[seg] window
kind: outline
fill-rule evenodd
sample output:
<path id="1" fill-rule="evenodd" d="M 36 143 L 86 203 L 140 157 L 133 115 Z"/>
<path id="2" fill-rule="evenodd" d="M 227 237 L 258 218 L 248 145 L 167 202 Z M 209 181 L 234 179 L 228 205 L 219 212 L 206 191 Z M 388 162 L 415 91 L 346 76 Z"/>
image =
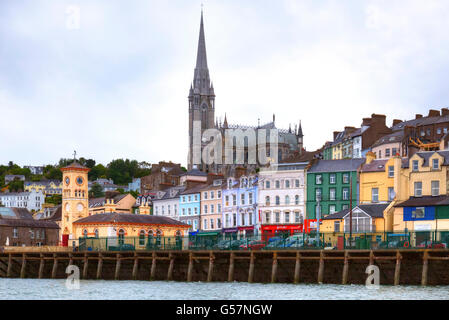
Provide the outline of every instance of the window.
<path id="1" fill-rule="evenodd" d="M 300 183 L 299 179 L 296 179 L 295 182 L 295 187 L 298 188 L 300 187 Z"/>
<path id="2" fill-rule="evenodd" d="M 321 201 L 322 197 L 322 190 L 321 188 L 317 188 L 316 190 L 316 194 L 315 196 L 317 201 Z"/>
<path id="3" fill-rule="evenodd" d="M 334 232 L 340 232 L 340 221 L 334 221 Z"/>
<path id="4" fill-rule="evenodd" d="M 425 214 L 425 208 L 423 207 L 416 207 L 418 208 L 414 208 L 416 209 L 412 211 L 412 218 L 424 218 Z"/>
<path id="5" fill-rule="evenodd" d="M 285 204 L 288 205 L 290 204 L 290 198 L 287 194 L 285 197 Z"/>
<path id="6" fill-rule="evenodd" d="M 206 205 L 204 205 L 204 213 L 207 214 L 208 212 L 208 206 Z"/>
<path id="7" fill-rule="evenodd" d="M 144 246 L 145 244 L 145 231 L 143 230 L 141 230 L 139 234 L 139 246 Z"/>
<path id="8" fill-rule="evenodd" d="M 418 160 L 413 160 L 412 163 L 412 170 L 414 171 L 418 171 Z"/>
<path id="9" fill-rule="evenodd" d="M 97 229 L 96 228 L 94 232 L 95 234 L 95 238 L 99 238 L 99 230 Z"/>
<path id="10" fill-rule="evenodd" d="M 332 214 L 336 212 L 336 205 L 330 205 L 329 208 L 329 213 Z"/>
<path id="11" fill-rule="evenodd" d="M 346 210 L 349 209 L 349 205 L 347 204 L 343 204 L 342 206 L 342 210 Z"/>
<path id="12" fill-rule="evenodd" d="M 214 229 L 214 219 L 210 219 L 210 228 L 213 229 Z"/>
<path id="13" fill-rule="evenodd" d="M 284 216 L 285 223 L 290 223 L 290 212 L 286 212 L 285 211 Z"/>
<path id="14" fill-rule="evenodd" d="M 266 212 L 268 213 L 265 213 L 265 220 L 268 225 L 270 222 L 270 214 L 271 216 L 270 212 Z"/>
<path id="15" fill-rule="evenodd" d="M 221 204 L 217 204 L 217 213 L 221 213 Z"/>
<path id="16" fill-rule="evenodd" d="M 300 213 L 299 212 L 295 212 L 295 223 L 300 223 Z"/>
<path id="17" fill-rule="evenodd" d="M 275 221 L 276 223 L 280 223 L 280 212 L 275 212 Z"/>
<path id="18" fill-rule="evenodd" d="M 188 208 L 188 215 L 192 215 L 192 213 L 191 208 Z"/>
<path id="19" fill-rule="evenodd" d="M 388 190 L 388 200 L 390 201 L 394 200 L 395 194 L 394 189 L 393 187 L 389 187 Z"/>
<path id="20" fill-rule="evenodd" d="M 414 193 L 415 197 L 421 197 L 422 195 L 422 182 L 415 182 L 414 185 Z"/>
<path id="21" fill-rule="evenodd" d="M 265 198 L 265 205 L 268 205 L 266 206 L 270 205 L 270 198 L 271 197 L 267 196 Z"/>
<path id="22" fill-rule="evenodd" d="M 194 214 L 197 215 L 198 213 L 198 207 L 195 207 L 194 210 Z"/>
<path id="23" fill-rule="evenodd" d="M 388 177 L 392 178 L 393 176 L 394 178 L 394 166 L 388 166 Z"/>
<path id="24" fill-rule="evenodd" d="M 225 205 L 228 206 L 229 206 L 229 197 L 227 194 L 225 197 Z"/>
<path id="25" fill-rule="evenodd" d="M 329 199 L 332 200 L 336 200 L 336 189 L 334 188 L 330 188 L 329 191 Z"/>
<path id="26" fill-rule="evenodd" d="M 217 192 L 217 198 L 220 199 L 221 197 L 221 192 L 219 189 Z"/>
<path id="27" fill-rule="evenodd" d="M 316 184 L 320 184 L 318 185 L 322 184 L 322 175 L 317 175 L 315 176 L 316 180 Z"/>
<path id="28" fill-rule="evenodd" d="M 285 182 L 285 188 L 290 188 L 290 182 L 291 181 L 287 180 Z"/>
<path id="29" fill-rule="evenodd" d="M 372 188 L 372 202 L 375 203 L 379 201 L 379 189 L 377 188 Z"/>
<path id="30" fill-rule="evenodd" d="M 233 217 L 233 226 L 236 226 L 237 224 L 236 212 L 235 214 L 234 212 Z"/>
<path id="31" fill-rule="evenodd" d="M 299 205 L 299 195 L 295 195 L 295 205 Z"/>
<path id="32" fill-rule="evenodd" d="M 275 203 L 276 205 L 280 205 L 280 197 L 278 196 L 276 196 L 275 199 L 276 202 Z"/>
<path id="33" fill-rule="evenodd" d="M 204 229 L 208 229 L 208 221 L 209 220 L 205 219 L 203 221 L 203 227 Z"/>
<path id="34" fill-rule="evenodd" d="M 217 218 L 217 228 L 221 228 L 221 218 Z"/>
<path id="35" fill-rule="evenodd" d="M 237 198 L 235 194 L 232 195 L 233 201 L 233 206 L 236 206 L 236 198 Z"/>
<path id="36" fill-rule="evenodd" d="M 278 189 L 280 188 L 280 181 L 276 181 L 275 184 L 275 188 Z"/>
<path id="37" fill-rule="evenodd" d="M 388 157 L 390 156 L 390 150 L 388 147 L 385 151 L 385 156 Z"/>
<path id="38" fill-rule="evenodd" d="M 213 214 L 214 212 L 214 206 L 212 203 L 210 206 L 210 213 Z"/>
<path id="39" fill-rule="evenodd" d="M 212 190 L 210 193 L 210 199 L 214 199 L 214 193 Z"/>
<path id="40" fill-rule="evenodd" d="M 345 183 L 345 184 L 349 183 L 349 173 L 344 173 L 343 176 L 343 183 Z"/>
<path id="41" fill-rule="evenodd" d="M 86 237 L 88 236 L 88 232 L 87 229 L 84 229 L 83 232 L 83 236 Z"/>
<path id="42" fill-rule="evenodd" d="M 432 169 L 434 170 L 438 170 L 439 168 L 439 163 L 438 159 L 433 159 L 432 162 L 433 166 L 432 164 Z"/>
<path id="43" fill-rule="evenodd" d="M 119 244 L 123 244 L 124 243 L 124 239 L 125 233 L 124 229 L 120 229 L 118 235 Z"/>
<path id="44" fill-rule="evenodd" d="M 266 181 L 265 186 L 266 184 L 266 189 L 270 189 L 270 181 Z"/>
<path id="45" fill-rule="evenodd" d="M 343 200 L 349 200 L 349 188 L 343 188 Z"/>
<path id="46" fill-rule="evenodd" d="M 431 188 L 432 196 L 438 196 L 439 194 L 439 181 L 432 181 L 431 184 Z"/>
<path id="47" fill-rule="evenodd" d="M 245 203 L 245 194 L 241 194 L 241 204 L 244 205 Z"/>
<path id="48" fill-rule="evenodd" d="M 392 156 L 396 156 L 397 154 L 397 148 L 392 148 Z"/>
<path id="49" fill-rule="evenodd" d="M 208 194 L 209 193 L 205 192 L 203 194 L 204 199 L 207 200 L 208 198 Z"/>
<path id="50" fill-rule="evenodd" d="M 329 183 L 331 184 L 335 184 L 336 182 L 336 174 L 330 174 L 329 179 Z"/>
<path id="51" fill-rule="evenodd" d="M 249 204 L 253 204 L 253 193 L 251 192 L 248 194 L 249 198 Z"/>
<path id="52" fill-rule="evenodd" d="M 382 158 L 382 153 L 380 149 L 379 152 L 379 159 Z"/>

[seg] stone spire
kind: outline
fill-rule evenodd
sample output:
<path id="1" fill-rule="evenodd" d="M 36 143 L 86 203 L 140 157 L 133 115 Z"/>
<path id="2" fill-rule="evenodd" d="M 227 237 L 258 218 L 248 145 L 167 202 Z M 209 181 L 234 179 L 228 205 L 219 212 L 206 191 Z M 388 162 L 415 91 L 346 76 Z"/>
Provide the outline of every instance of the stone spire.
<path id="1" fill-rule="evenodd" d="M 301 123 L 301 119 L 299 125 L 299 126 L 297 134 L 298 136 L 302 137 L 303 135 Z"/>
<path id="2" fill-rule="evenodd" d="M 210 86 L 211 81 L 210 80 L 209 72 L 207 62 L 207 58 L 206 49 L 204 28 L 203 17 L 203 12 L 201 12 L 200 32 L 199 37 L 197 56 L 197 60 L 194 75 L 194 87 L 195 91 L 198 90 L 202 94 L 209 94 Z"/>
<path id="3" fill-rule="evenodd" d="M 228 128 L 228 125 L 226 113 L 225 114 L 224 123 L 223 124 L 223 128 Z"/>

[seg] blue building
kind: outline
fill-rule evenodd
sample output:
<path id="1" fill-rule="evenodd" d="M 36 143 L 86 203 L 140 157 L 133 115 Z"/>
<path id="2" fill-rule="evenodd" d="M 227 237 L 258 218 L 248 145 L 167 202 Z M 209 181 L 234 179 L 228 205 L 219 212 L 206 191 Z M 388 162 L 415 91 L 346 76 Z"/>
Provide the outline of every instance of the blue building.
<path id="1" fill-rule="evenodd" d="M 203 183 L 186 189 L 185 191 L 180 194 L 179 211 L 179 220 L 184 223 L 191 225 L 190 234 L 195 234 L 200 228 L 200 207 L 201 209 L 200 195 L 201 191 L 204 187 Z"/>

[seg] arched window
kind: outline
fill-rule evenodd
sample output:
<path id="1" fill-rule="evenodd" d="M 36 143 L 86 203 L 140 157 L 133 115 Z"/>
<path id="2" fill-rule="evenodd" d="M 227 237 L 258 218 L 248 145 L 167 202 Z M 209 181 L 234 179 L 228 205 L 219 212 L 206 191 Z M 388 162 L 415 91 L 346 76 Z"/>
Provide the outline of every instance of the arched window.
<path id="1" fill-rule="evenodd" d="M 275 204 L 278 205 L 280 205 L 280 197 L 278 196 L 276 196 L 275 200 L 276 198 L 276 200 Z"/>
<path id="2" fill-rule="evenodd" d="M 98 238 L 99 238 L 99 233 L 98 229 L 95 229 L 94 234 L 95 232 L 95 237 Z"/>
<path id="3" fill-rule="evenodd" d="M 295 195 L 295 205 L 299 205 L 299 195 Z"/>
<path id="4" fill-rule="evenodd" d="M 144 246 L 145 244 L 145 231 L 143 230 L 141 230 L 139 234 L 139 246 Z"/>
<path id="5" fill-rule="evenodd" d="M 159 246 L 161 245 L 162 231 L 158 229 L 156 232 L 156 245 Z"/>
<path id="6" fill-rule="evenodd" d="M 268 205 L 270 205 L 270 196 L 266 196 L 265 200 L 265 204 Z"/>
<path id="7" fill-rule="evenodd" d="M 288 180 L 285 181 L 285 186 L 286 188 L 290 188 L 290 181 Z"/>
<path id="8" fill-rule="evenodd" d="M 118 237 L 119 243 L 120 245 L 124 244 L 125 231 L 124 229 L 120 229 L 119 232 Z"/>
<path id="9" fill-rule="evenodd" d="M 266 185 L 265 183 L 266 186 L 266 189 L 270 189 L 270 181 L 266 181 Z"/>
<path id="10" fill-rule="evenodd" d="M 88 234 L 88 230 L 86 229 L 84 229 L 83 232 L 83 236 L 87 238 Z"/>
<path id="11" fill-rule="evenodd" d="M 287 194 L 285 197 L 285 203 L 286 205 L 290 204 L 290 198 Z"/>
<path id="12" fill-rule="evenodd" d="M 276 180 L 278 181 L 275 181 L 275 188 L 278 189 L 280 188 L 280 181 Z"/>

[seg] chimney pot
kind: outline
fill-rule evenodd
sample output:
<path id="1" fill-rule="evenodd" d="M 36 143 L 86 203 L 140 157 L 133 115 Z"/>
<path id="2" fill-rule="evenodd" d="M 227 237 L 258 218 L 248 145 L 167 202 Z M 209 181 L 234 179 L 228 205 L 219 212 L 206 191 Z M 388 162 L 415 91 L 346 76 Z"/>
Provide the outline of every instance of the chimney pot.
<path id="1" fill-rule="evenodd" d="M 439 110 L 436 110 L 433 109 L 429 110 L 428 118 L 429 117 L 439 117 L 440 115 L 440 114 Z"/>
<path id="2" fill-rule="evenodd" d="M 422 114 L 416 114 L 415 117 L 415 119 L 419 119 L 423 117 Z"/>

